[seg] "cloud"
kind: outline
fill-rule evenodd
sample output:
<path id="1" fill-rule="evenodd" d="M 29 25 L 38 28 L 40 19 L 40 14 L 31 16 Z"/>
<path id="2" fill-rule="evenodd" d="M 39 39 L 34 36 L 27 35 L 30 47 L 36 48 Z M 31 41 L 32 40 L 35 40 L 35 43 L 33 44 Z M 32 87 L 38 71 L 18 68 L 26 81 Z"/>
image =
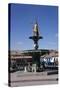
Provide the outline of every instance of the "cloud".
<path id="1" fill-rule="evenodd" d="M 55 36 L 58 37 L 58 33 L 57 32 Z"/>
<path id="2" fill-rule="evenodd" d="M 52 45 L 56 45 L 56 42 L 50 42 L 47 44 Z"/>
<path id="3" fill-rule="evenodd" d="M 22 42 L 17 42 L 17 45 L 22 45 L 24 43 Z"/>

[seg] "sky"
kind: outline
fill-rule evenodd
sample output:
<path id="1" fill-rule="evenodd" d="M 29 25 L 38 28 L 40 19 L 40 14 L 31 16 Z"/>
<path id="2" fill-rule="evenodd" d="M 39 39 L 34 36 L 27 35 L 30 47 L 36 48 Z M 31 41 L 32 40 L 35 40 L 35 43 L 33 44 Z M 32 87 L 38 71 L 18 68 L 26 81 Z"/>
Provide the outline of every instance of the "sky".
<path id="1" fill-rule="evenodd" d="M 33 40 L 29 39 L 29 36 L 32 36 L 33 28 L 35 22 L 37 19 L 39 31 L 40 35 L 44 38 L 40 40 L 39 39 L 38 45 L 39 43 L 39 49 L 52 49 L 57 50 L 58 48 L 58 7 L 56 6 L 51 6 L 35 5 L 19 4 L 11 4 L 11 14 L 10 18 L 11 16 L 11 20 L 10 27 L 11 27 L 10 32 L 10 44 L 11 50 L 26 50 L 33 49 L 34 47 L 34 45 Z"/>

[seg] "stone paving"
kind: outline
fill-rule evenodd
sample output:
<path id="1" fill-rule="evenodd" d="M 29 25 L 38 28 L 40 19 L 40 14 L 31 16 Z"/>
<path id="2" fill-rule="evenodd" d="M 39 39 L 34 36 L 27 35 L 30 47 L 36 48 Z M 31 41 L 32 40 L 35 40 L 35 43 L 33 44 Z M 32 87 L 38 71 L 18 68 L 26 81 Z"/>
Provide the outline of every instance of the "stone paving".
<path id="1" fill-rule="evenodd" d="M 27 72 L 26 73 L 22 72 L 18 71 L 19 72 L 11 73 L 11 86 L 24 86 L 35 85 L 39 85 L 52 84 L 57 84 L 58 82 L 57 78 L 58 80 L 58 74 L 51 75 L 47 75 L 47 72 L 42 72 L 38 73 L 34 72 L 35 73 L 29 72 L 31 73 Z"/>

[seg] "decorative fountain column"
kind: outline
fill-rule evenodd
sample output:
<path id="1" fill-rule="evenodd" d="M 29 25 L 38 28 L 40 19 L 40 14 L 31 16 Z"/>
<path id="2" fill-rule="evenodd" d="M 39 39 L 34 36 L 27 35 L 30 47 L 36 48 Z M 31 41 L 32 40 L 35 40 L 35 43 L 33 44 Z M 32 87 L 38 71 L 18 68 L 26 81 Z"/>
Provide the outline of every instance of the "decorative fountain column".
<path id="1" fill-rule="evenodd" d="M 37 71 L 39 70 L 40 66 L 40 52 L 38 50 L 38 46 L 39 48 L 38 43 L 39 39 L 42 39 L 44 37 L 40 36 L 39 37 L 38 25 L 37 21 L 34 25 L 33 32 L 33 36 L 30 36 L 29 39 L 32 39 L 34 42 L 34 50 L 32 54 L 32 71 L 36 72 Z"/>

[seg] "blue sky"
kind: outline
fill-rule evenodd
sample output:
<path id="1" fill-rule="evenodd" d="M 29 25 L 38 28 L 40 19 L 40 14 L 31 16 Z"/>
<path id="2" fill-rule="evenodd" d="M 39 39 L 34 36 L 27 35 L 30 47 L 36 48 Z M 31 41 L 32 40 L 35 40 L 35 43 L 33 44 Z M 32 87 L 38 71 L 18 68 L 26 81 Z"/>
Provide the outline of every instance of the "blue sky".
<path id="1" fill-rule="evenodd" d="M 32 49 L 34 48 L 33 41 L 29 39 L 29 36 L 33 36 L 32 35 L 33 28 L 36 18 L 38 23 L 39 28 L 39 32 L 42 37 L 43 35 L 43 39 L 39 40 L 39 49 L 58 49 L 58 7 L 56 6 L 47 6 L 37 5 L 33 5 L 17 4 L 11 4 L 11 22 L 10 26 L 11 24 L 11 28 L 10 33 L 11 31 L 10 42 L 11 50 L 23 50 Z"/>

